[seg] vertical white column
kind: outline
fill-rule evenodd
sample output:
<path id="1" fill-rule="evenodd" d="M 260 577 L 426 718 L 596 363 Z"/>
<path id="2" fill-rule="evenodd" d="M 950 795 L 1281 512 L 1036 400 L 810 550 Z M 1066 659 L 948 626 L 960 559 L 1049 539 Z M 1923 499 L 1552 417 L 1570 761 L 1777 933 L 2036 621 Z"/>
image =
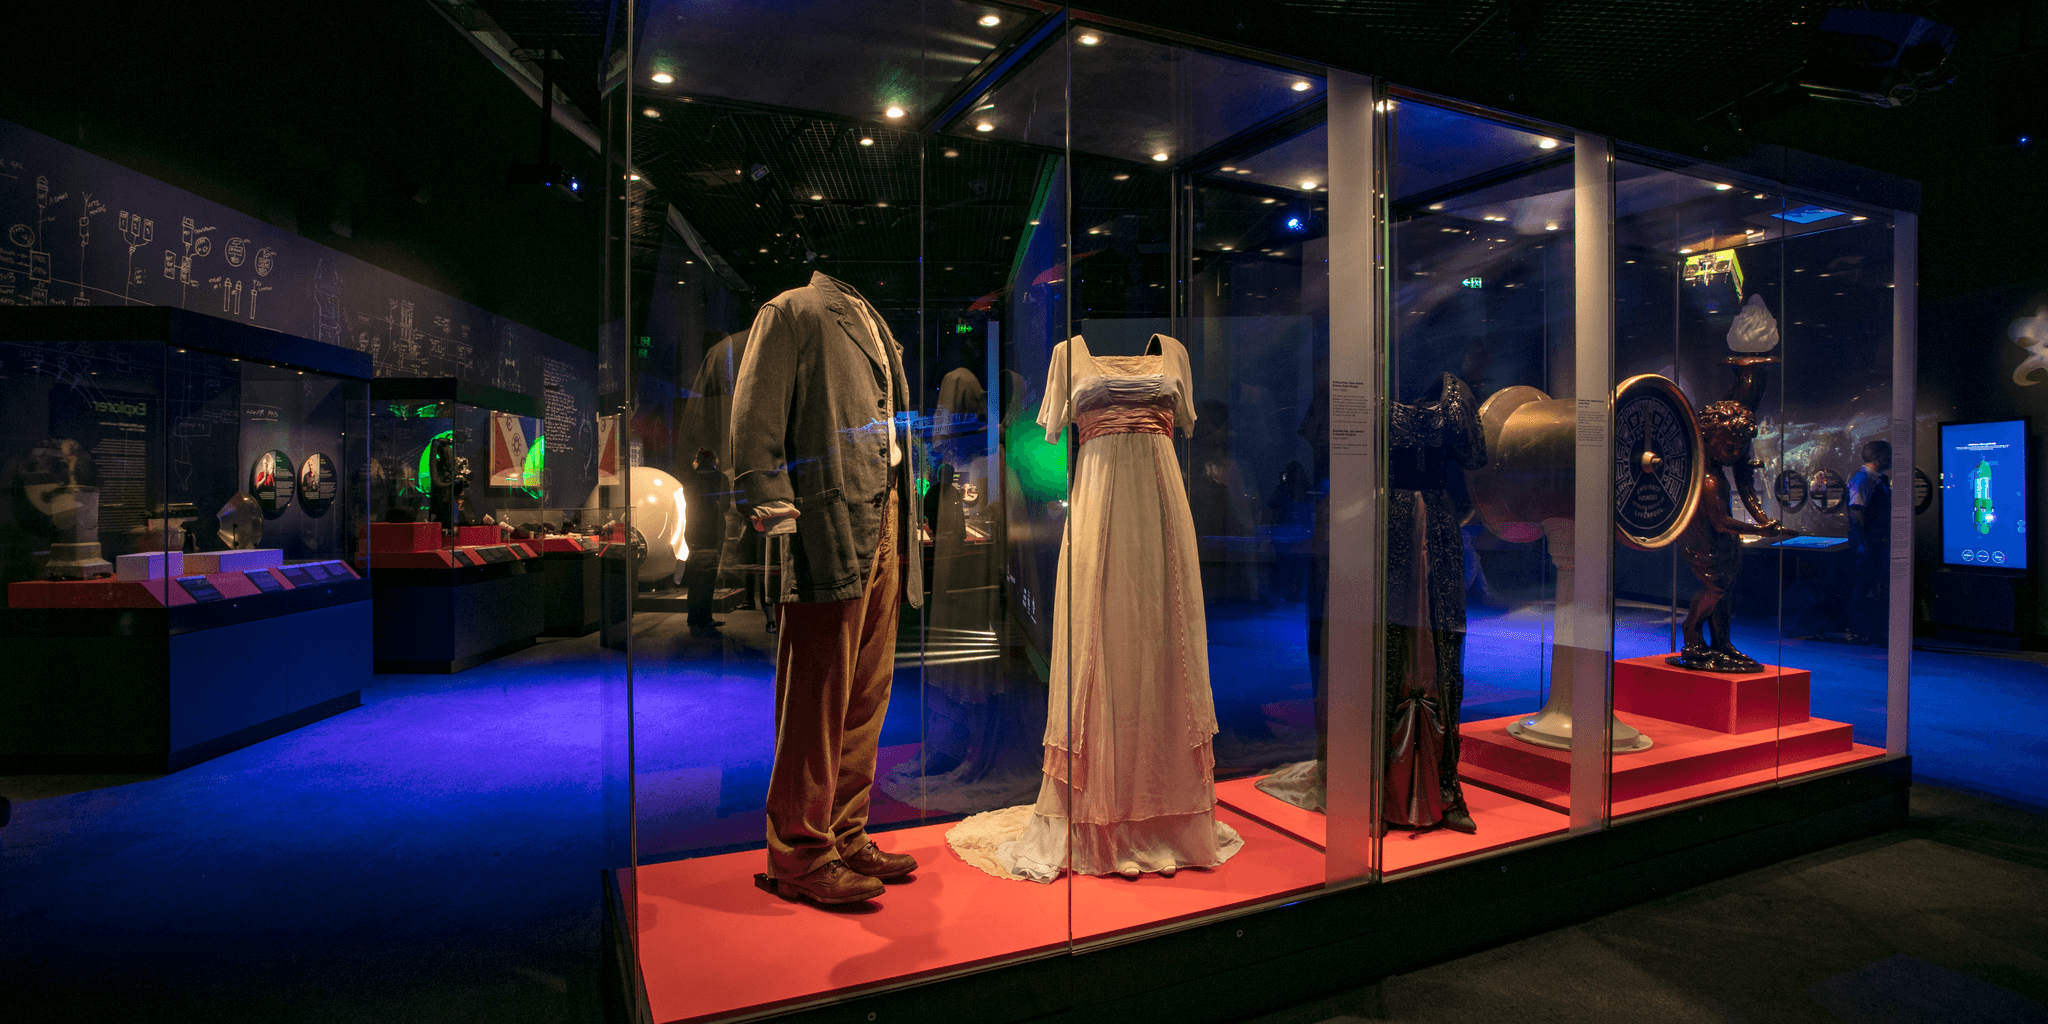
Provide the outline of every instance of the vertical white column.
<path id="1" fill-rule="evenodd" d="M 1382 647 L 1380 552 L 1383 531 L 1379 472 L 1385 373 L 1380 344 L 1379 238 L 1381 223 L 1377 173 L 1376 83 L 1362 76 L 1332 70 L 1328 82 L 1329 165 L 1330 453 L 1326 674 L 1328 718 L 1326 879 L 1335 883 L 1368 876 L 1373 871 L 1377 820 L 1377 699 Z"/>
<path id="2" fill-rule="evenodd" d="M 1895 755 L 1907 752 L 1910 720 L 1909 681 L 1912 646 L 1913 552 L 1913 472 L 1915 461 L 1917 353 L 1917 214 L 1901 212 L 1894 214 L 1893 347 L 1891 429 L 1894 492 L 1891 507 L 1892 525 L 1889 576 L 1888 636 L 1887 753 Z"/>
<path id="3" fill-rule="evenodd" d="M 1606 137 L 1582 134 L 1575 137 L 1574 240 L 1576 451 L 1575 455 L 1574 546 L 1575 571 L 1569 607 L 1560 593 L 1560 644 L 1569 636 L 1571 679 L 1553 681 L 1553 685 L 1570 685 L 1575 725 L 1571 753 L 1570 828 L 1575 832 L 1601 829 L 1607 816 L 1612 632 L 1611 606 L 1612 514 L 1611 408 L 1613 341 L 1612 147 Z"/>

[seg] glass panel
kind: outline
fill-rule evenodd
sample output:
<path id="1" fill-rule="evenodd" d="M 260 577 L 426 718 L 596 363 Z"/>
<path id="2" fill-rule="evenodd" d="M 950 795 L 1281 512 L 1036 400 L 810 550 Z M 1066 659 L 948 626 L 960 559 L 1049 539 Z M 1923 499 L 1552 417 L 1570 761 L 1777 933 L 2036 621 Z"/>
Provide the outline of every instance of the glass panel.
<path id="1" fill-rule="evenodd" d="M 1055 570 L 1066 489 L 1066 454 L 1036 426 L 1048 353 L 1065 328 L 1062 160 L 1011 131 L 1065 133 L 1064 96 L 997 127 L 973 97 L 1014 66 L 1064 69 L 1064 49 L 1042 45 L 1047 16 L 984 3 L 894 3 L 805 7 L 800 38 L 750 9 L 655 3 L 634 56 L 629 218 L 633 245 L 630 359 L 621 407 L 632 522 L 651 553 L 633 563 L 634 777 L 641 974 L 657 1019 L 744 1013 L 1067 948 L 1067 888 L 1001 877 L 997 845 L 1020 828 L 1040 790 Z M 681 492 L 680 541 L 663 563 L 653 534 Z M 877 933 L 863 923 L 879 903 L 896 925 Z M 829 952 L 792 962 L 791 944 Z"/>
<path id="2" fill-rule="evenodd" d="M 1309 623 L 1325 606 L 1314 546 L 1319 498 L 1327 478 L 1327 412 L 1317 389 L 1328 385 L 1328 139 L 1324 77 L 1139 38 L 1081 23 L 1067 34 L 1073 116 L 1067 162 L 1073 303 L 1047 386 L 1066 400 L 1067 443 L 1077 447 L 1059 573 L 1053 688 L 1068 734 L 1047 762 L 1064 768 L 1065 800 L 1069 834 L 1076 942 L 1087 943 L 1202 912 L 1247 906 L 1314 888 L 1325 880 L 1325 774 Z M 1020 76 L 992 94 L 996 110 L 1024 107 L 1057 87 L 1051 77 Z"/>
<path id="3" fill-rule="evenodd" d="M 1889 434 L 1891 373 L 1889 233 L 1866 229 L 1863 215 L 1787 197 L 1775 186 L 1756 187 L 1711 169 L 1667 170 L 1625 160 L 1617 164 L 1617 379 L 1625 391 L 1640 373 L 1673 379 L 1685 398 L 1675 412 L 1648 396 L 1617 411 L 1617 443 L 1630 496 L 1623 513 L 1648 521 L 1696 500 L 1689 524 L 1650 543 L 1616 544 L 1615 702 L 1619 717 L 1652 738 L 1653 749 L 1616 761 L 1612 797 L 1615 817 L 1683 805 L 1882 754 L 1886 676 L 1884 651 L 1845 642 L 1854 601 L 1877 601 L 1867 616 L 1881 621 L 1889 594 L 1881 574 L 1874 594 L 1857 594 L 1857 541 L 1851 539 L 1842 453 Z M 1862 272 L 1873 281 L 1859 288 L 1833 280 Z M 1682 461 L 1699 463 L 1697 485 L 1677 470 Z M 1873 235 L 1885 238 L 1881 254 L 1865 252 Z M 1836 707 L 1842 719 L 1826 718 L 1816 703 Z M 1865 486 L 1866 506 L 1883 488 Z M 1797 306 L 1824 306 L 1810 317 Z"/>
<path id="4" fill-rule="evenodd" d="M 1413 100 L 1391 100 L 1389 426 L 1386 511 L 1385 872 L 1392 875 L 1566 831 L 1573 811 L 1574 673 L 1588 671 L 1584 650 L 1605 646 L 1604 638 L 1575 639 L 1575 608 L 1583 593 L 1575 574 L 1576 440 L 1579 395 L 1575 347 L 1574 152 L 1572 140 Z"/>

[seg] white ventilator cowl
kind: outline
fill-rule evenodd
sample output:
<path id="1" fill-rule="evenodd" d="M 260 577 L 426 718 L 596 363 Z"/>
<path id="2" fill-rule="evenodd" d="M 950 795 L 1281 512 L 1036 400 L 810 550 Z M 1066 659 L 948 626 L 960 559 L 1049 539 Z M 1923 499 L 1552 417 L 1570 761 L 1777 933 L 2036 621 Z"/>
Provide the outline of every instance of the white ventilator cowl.
<path id="1" fill-rule="evenodd" d="M 1736 352 L 1754 354 L 1767 352 L 1776 347 L 1780 339 L 1778 323 L 1765 304 L 1761 293 L 1753 293 L 1734 320 L 1727 337 L 1729 348 Z"/>

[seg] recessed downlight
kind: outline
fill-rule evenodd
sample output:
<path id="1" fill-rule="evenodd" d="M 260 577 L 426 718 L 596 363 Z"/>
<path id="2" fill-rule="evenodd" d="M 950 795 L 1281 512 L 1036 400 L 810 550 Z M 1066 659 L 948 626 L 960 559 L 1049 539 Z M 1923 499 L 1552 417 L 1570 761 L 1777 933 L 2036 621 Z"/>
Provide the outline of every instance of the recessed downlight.
<path id="1" fill-rule="evenodd" d="M 899 106 L 892 105 L 885 110 L 885 116 L 889 118 L 902 118 L 905 114 L 904 109 Z"/>
<path id="2" fill-rule="evenodd" d="M 1729 184 L 1718 183 L 1713 185 L 1714 191 L 1727 191 L 1731 190 L 1733 186 Z"/>
<path id="3" fill-rule="evenodd" d="M 1130 179 L 1131 175 L 1127 173 L 1119 173 L 1112 176 L 1112 180 L 1117 181 L 1124 181 Z"/>
<path id="4" fill-rule="evenodd" d="M 988 132 L 992 131 L 994 127 L 992 123 L 984 121 L 976 124 L 975 129 L 978 132 Z"/>
<path id="5" fill-rule="evenodd" d="M 859 140 L 859 144 L 863 146 L 870 146 L 874 145 L 874 138 L 864 136 Z"/>
<path id="6" fill-rule="evenodd" d="M 811 201 L 822 201 L 823 197 L 822 194 L 813 194 L 809 197 Z"/>
<path id="7" fill-rule="evenodd" d="M 673 76 L 665 72 L 659 72 L 652 75 L 651 79 L 654 83 L 663 85 L 672 84 L 674 80 Z"/>
<path id="8" fill-rule="evenodd" d="M 1311 84 L 1304 80 L 1298 80 L 1292 84 L 1291 89 L 1296 92 L 1307 91 L 1311 88 Z"/>
<path id="9" fill-rule="evenodd" d="M 1152 155 L 1151 159 L 1157 162 L 1164 162 L 1169 160 L 1169 155 L 1165 152 L 1157 152 Z"/>
<path id="10" fill-rule="evenodd" d="M 651 107 L 647 107 L 641 112 L 644 117 L 657 119 L 662 116 L 659 109 Z"/>
<path id="11" fill-rule="evenodd" d="M 997 15 L 993 14 L 989 14 L 979 18 L 979 24 L 985 27 L 995 27 L 1001 23 L 1001 18 Z"/>
<path id="12" fill-rule="evenodd" d="M 1305 190 L 1312 190 L 1316 188 L 1318 183 L 1312 180 L 1305 180 L 1301 182 L 1300 187 Z"/>
<path id="13" fill-rule="evenodd" d="M 1556 148 L 1559 144 L 1558 140 L 1546 137 L 1539 140 L 1538 145 L 1540 149 L 1548 150 Z"/>
<path id="14" fill-rule="evenodd" d="M 1101 41 L 1101 37 L 1097 34 L 1090 32 L 1084 32 L 1077 37 L 1077 41 L 1082 45 L 1087 46 L 1093 46 L 1098 45 Z"/>

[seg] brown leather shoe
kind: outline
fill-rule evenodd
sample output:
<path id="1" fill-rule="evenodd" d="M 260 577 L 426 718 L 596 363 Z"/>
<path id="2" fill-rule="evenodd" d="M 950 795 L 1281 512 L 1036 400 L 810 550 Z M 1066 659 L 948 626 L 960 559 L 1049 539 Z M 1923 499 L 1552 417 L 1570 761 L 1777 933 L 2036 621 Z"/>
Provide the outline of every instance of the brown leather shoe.
<path id="1" fill-rule="evenodd" d="M 756 875 L 756 885 L 786 900 L 806 900 L 820 905 L 833 906 L 862 902 L 880 895 L 885 889 L 879 880 L 848 870 L 840 861 L 833 861 L 794 879 L 773 879 L 763 875 Z"/>
<path id="2" fill-rule="evenodd" d="M 890 854 L 883 851 L 871 840 L 865 846 L 850 854 L 843 855 L 843 863 L 854 871 L 873 879 L 882 880 L 892 880 L 909 874 L 917 869 L 917 862 L 914 857 L 904 854 Z"/>

